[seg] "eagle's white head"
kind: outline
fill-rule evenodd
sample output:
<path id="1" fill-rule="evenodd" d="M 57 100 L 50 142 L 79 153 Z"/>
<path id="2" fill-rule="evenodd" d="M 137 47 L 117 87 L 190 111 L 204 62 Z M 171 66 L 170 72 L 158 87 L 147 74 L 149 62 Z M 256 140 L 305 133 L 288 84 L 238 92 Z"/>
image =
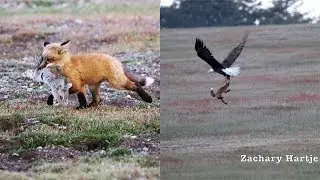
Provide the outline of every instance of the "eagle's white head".
<path id="1" fill-rule="evenodd" d="M 215 71 L 213 69 L 209 69 L 208 73 L 213 73 Z"/>

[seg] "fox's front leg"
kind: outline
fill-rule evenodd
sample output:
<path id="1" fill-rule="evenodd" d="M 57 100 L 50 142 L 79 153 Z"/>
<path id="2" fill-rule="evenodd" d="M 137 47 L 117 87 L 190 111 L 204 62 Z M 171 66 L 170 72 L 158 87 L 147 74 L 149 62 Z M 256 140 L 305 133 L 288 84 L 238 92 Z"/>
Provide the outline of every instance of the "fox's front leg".
<path id="1" fill-rule="evenodd" d="M 51 94 L 50 94 L 47 100 L 47 105 L 53 105 L 54 96 Z"/>
<path id="2" fill-rule="evenodd" d="M 227 93 L 231 90 L 229 89 L 224 92 Z"/>
<path id="3" fill-rule="evenodd" d="M 77 93 L 78 100 L 79 102 L 79 106 L 75 108 L 78 109 L 83 109 L 88 107 L 87 102 L 85 95 L 85 86 L 82 86 L 76 82 L 71 82 L 72 84 L 72 86 L 69 90 L 69 94 L 72 94 Z"/>
<path id="4" fill-rule="evenodd" d="M 77 109 L 81 109 L 88 108 L 87 101 L 85 95 L 85 87 L 83 86 L 77 94 L 78 99 L 79 103 L 79 106 L 75 108 Z"/>

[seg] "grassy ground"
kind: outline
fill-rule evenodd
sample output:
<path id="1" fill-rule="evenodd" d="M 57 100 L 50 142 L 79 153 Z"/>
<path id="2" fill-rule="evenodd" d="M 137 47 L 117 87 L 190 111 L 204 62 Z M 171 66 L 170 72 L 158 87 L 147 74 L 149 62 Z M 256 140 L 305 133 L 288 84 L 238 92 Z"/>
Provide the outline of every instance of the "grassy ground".
<path id="1" fill-rule="evenodd" d="M 0 65 L 1 81 L 0 94 L 0 179 L 110 179 L 114 178 L 119 179 L 156 179 L 160 178 L 159 157 L 160 114 L 159 107 L 159 86 L 159 65 L 157 59 L 153 59 L 155 54 L 159 54 L 160 35 L 159 30 L 159 2 L 141 0 L 130 3 L 123 1 L 106 1 L 107 3 L 97 4 L 93 3 L 80 6 L 56 8 L 50 1 L 32 1 L 37 4 L 37 8 L 27 7 L 19 9 L 0 9 Z M 147 90 L 153 97 L 155 102 L 150 104 L 128 99 L 123 94 L 102 88 L 102 96 L 108 94 L 114 97 L 112 101 L 104 99 L 100 107 L 77 111 L 70 107 L 50 107 L 46 105 L 46 99 L 40 91 L 38 86 L 20 75 L 32 66 L 29 61 L 30 56 L 40 55 L 44 41 L 60 42 L 70 38 L 72 43 L 71 48 L 71 53 L 90 52 L 103 52 L 125 59 L 129 68 L 140 74 L 143 73 L 156 79 L 155 84 Z M 15 79 L 14 83 L 6 83 L 11 79 Z M 15 88 L 15 93 L 8 93 Z"/>
<path id="2" fill-rule="evenodd" d="M 132 154 L 134 150 L 124 144 L 124 141 L 127 141 L 126 136 L 153 133 L 160 133 L 159 116 L 159 111 L 155 108 L 120 108 L 115 106 L 103 107 L 94 110 L 90 109 L 82 111 L 70 110 L 70 107 L 66 108 L 59 108 L 43 107 L 43 102 L 36 105 L 10 108 L 3 104 L 0 109 L 1 133 L 2 131 L 0 151 L 3 153 L 9 153 L 9 157 L 3 156 L 1 162 L 2 168 L 7 165 L 10 171 L 27 171 L 27 173 L 22 173 L 22 177 L 31 173 L 33 177 L 69 178 L 76 179 L 88 177 L 95 179 L 105 177 L 112 177 L 123 178 L 132 176 L 143 177 L 155 177 L 159 176 L 158 161 L 153 156 Z M 16 173 L 11 174 L 7 172 L 8 177 L 14 177 Z M 106 171 L 100 172 L 105 168 L 110 169 L 110 171 Z M 16 163 L 16 166 L 10 166 L 11 163 Z M 103 153 L 99 152 L 101 149 Z"/>
<path id="3" fill-rule="evenodd" d="M 299 156 L 313 155 L 320 156 L 319 146 L 320 140 L 318 134 L 320 125 L 319 120 L 320 99 L 319 82 L 320 55 L 318 49 L 320 42 L 318 34 L 319 25 L 289 25 L 285 26 L 270 26 L 248 27 L 184 29 L 161 30 L 161 68 L 162 88 L 161 95 L 162 99 L 161 110 L 161 177 L 166 179 L 319 179 L 319 162 L 311 164 L 304 162 L 299 163 L 283 162 L 278 164 L 270 163 L 242 163 L 239 155 L 267 155 L 283 156 L 287 154 L 293 154 Z M 236 62 L 241 68 L 241 75 L 231 80 L 231 90 L 224 98 L 228 106 L 210 96 L 210 88 L 216 89 L 223 85 L 223 77 L 215 73 L 214 78 L 207 74 L 209 66 L 197 57 L 193 47 L 196 36 L 202 39 L 220 62 L 234 46 L 241 40 L 241 36 L 246 29 L 250 31 L 248 44 Z"/>

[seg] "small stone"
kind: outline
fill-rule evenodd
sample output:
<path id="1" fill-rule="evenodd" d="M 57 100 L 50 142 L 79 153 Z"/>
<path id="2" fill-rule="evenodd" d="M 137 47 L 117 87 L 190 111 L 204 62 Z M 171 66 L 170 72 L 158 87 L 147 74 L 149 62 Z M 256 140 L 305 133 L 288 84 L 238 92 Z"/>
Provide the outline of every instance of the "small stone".
<path id="1" fill-rule="evenodd" d="M 76 18 L 75 23 L 80 24 L 82 24 L 82 20 L 81 19 L 77 19 Z"/>
<path id="2" fill-rule="evenodd" d="M 71 152 L 70 152 L 68 156 L 68 158 L 74 158 L 75 156 L 75 154 Z"/>
<path id="3" fill-rule="evenodd" d="M 145 151 L 141 151 L 139 154 L 144 156 L 149 154 Z"/>
<path id="4" fill-rule="evenodd" d="M 42 146 L 38 146 L 37 149 L 38 150 L 40 150 L 44 148 Z"/>
<path id="5" fill-rule="evenodd" d="M 100 153 L 100 155 L 103 155 L 101 156 L 106 155 L 106 151 L 105 150 L 101 150 Z"/>
<path id="6" fill-rule="evenodd" d="M 13 153 L 12 156 L 17 156 L 18 158 L 19 154 L 17 153 Z"/>
<path id="7" fill-rule="evenodd" d="M 136 139 L 138 137 L 136 136 L 130 136 L 131 139 Z"/>
<path id="8" fill-rule="evenodd" d="M 68 128 L 65 126 L 59 126 L 59 129 L 62 130 L 66 130 Z"/>
<path id="9" fill-rule="evenodd" d="M 144 146 L 143 151 L 147 152 L 149 150 L 147 149 L 149 148 L 145 147 Z"/>

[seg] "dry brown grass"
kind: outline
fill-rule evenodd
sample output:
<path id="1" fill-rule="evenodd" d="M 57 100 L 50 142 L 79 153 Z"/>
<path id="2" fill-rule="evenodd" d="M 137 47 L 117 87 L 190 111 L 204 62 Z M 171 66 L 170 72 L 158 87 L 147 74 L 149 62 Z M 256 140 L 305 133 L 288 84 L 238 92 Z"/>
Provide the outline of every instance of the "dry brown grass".
<path id="1" fill-rule="evenodd" d="M 0 16 L 0 42 L 1 40 L 0 50 L 9 53 L 0 54 L 0 59 L 7 58 L 20 58 L 26 56 L 31 56 L 41 53 L 42 45 L 44 41 L 59 42 L 69 39 L 72 41 L 71 51 L 75 53 L 88 52 L 96 51 L 97 52 L 103 52 L 111 54 L 120 52 L 135 51 L 159 50 L 160 33 L 159 24 L 159 10 L 155 8 L 151 8 L 147 5 L 158 6 L 155 2 L 149 2 L 135 11 L 127 13 L 119 8 L 118 11 L 104 11 L 100 10 L 98 14 L 94 8 L 87 12 L 83 12 L 75 10 L 71 12 L 62 10 L 59 13 L 43 12 L 40 15 L 26 12 L 17 13 L 13 12 Z M 17 50 L 21 53 L 12 53 Z M 151 13 L 145 13 L 146 10 Z"/>

